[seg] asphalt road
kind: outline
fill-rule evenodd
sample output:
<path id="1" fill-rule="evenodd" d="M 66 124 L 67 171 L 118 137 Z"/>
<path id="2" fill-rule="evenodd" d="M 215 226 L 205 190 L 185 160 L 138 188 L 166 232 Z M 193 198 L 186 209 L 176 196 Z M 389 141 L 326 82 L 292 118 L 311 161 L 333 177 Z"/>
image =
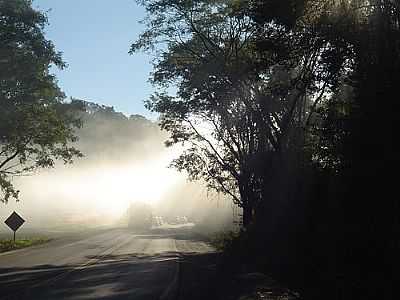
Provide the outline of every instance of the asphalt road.
<path id="1" fill-rule="evenodd" d="M 40 246 L 7 253 L 0 254 L 0 299 L 133 299 L 137 300 L 148 299 L 172 300 L 183 299 L 205 299 L 212 291 L 205 289 L 201 285 L 211 287 L 207 282 L 212 279 L 214 266 L 213 249 L 205 243 L 195 238 L 188 229 L 178 229 L 160 230 L 146 234 L 137 234 L 127 229 L 111 229 L 88 236 L 80 236 L 76 238 L 60 238 Z"/>

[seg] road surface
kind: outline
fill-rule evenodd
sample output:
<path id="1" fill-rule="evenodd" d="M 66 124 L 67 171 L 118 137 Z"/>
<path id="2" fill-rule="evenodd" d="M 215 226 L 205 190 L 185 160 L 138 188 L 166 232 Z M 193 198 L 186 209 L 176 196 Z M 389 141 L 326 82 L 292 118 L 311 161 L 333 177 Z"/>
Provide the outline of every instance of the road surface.
<path id="1" fill-rule="evenodd" d="M 213 249 L 205 243 L 194 239 L 189 232 L 163 230 L 146 234 L 137 234 L 127 229 L 111 229 L 93 235 L 74 239 L 56 239 L 47 244 L 36 247 L 0 254 L 0 299 L 133 299 L 137 300 L 148 299 L 172 300 L 183 299 L 204 299 L 211 292 L 199 286 L 208 280 L 214 266 Z"/>

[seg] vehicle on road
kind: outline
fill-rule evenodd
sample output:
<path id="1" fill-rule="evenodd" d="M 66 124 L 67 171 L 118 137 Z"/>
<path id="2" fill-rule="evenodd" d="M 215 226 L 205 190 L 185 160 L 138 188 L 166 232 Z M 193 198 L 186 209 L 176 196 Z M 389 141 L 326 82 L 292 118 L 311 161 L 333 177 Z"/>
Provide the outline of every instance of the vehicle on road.
<path id="1" fill-rule="evenodd" d="M 142 230 L 140 231 L 152 229 L 151 228 L 152 226 L 152 222 L 153 218 L 151 206 L 149 204 L 142 202 L 135 202 L 130 205 L 128 213 L 128 227 L 135 230 Z"/>
<path id="2" fill-rule="evenodd" d="M 153 216 L 153 226 L 162 226 L 164 223 L 162 216 Z"/>

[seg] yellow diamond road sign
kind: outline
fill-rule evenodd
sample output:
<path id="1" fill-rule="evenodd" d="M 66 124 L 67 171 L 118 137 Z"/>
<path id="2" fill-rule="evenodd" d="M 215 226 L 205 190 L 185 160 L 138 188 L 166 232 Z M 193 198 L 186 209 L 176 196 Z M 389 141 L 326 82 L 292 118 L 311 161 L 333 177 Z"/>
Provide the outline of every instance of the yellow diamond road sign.
<path id="1" fill-rule="evenodd" d="M 14 211 L 10 216 L 6 219 L 5 224 L 11 228 L 14 232 L 18 230 L 20 227 L 25 221 L 23 218 Z"/>

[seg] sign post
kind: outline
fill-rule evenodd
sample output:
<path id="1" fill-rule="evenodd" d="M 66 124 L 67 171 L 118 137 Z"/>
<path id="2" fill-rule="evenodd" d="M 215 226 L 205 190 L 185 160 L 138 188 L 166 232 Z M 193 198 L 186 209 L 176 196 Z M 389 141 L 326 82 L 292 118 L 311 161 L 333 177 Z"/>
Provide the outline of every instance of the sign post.
<path id="1" fill-rule="evenodd" d="M 16 232 L 25 221 L 21 216 L 14 211 L 5 221 L 5 223 L 13 232 L 14 243 L 15 245 L 15 240 Z"/>

